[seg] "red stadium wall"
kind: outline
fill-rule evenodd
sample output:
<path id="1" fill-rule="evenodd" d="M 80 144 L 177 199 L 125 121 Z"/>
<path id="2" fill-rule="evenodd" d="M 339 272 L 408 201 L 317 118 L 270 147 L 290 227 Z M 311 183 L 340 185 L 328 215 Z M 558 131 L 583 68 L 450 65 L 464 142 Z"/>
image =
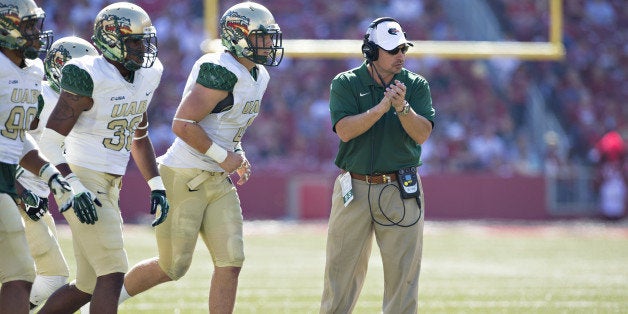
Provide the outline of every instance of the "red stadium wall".
<path id="1" fill-rule="evenodd" d="M 470 219 L 522 219 L 537 220 L 551 218 L 546 207 L 545 182 L 542 177 L 501 177 L 489 174 L 466 174 L 462 175 L 443 175 L 423 176 L 422 180 L 426 199 L 426 218 L 437 220 Z M 330 209 L 332 188 L 335 177 L 327 175 L 309 174 L 291 175 L 271 173 L 264 173 L 256 171 L 250 181 L 243 186 L 238 186 L 245 219 L 327 219 Z M 128 174 L 124 177 L 120 203 L 123 216 L 126 222 L 135 223 L 148 223 L 152 218 L 149 214 L 149 191 L 144 180 L 138 170 L 130 168 Z M 51 210 L 57 219 L 56 210 Z"/>
<path id="2" fill-rule="evenodd" d="M 488 174 L 442 175 L 422 177 L 426 202 L 426 219 L 549 219 L 545 194 L 545 180 L 541 177 L 512 177 L 506 178 Z M 308 174 L 303 174 L 288 179 L 284 176 L 282 180 L 277 178 L 270 179 L 266 176 L 255 176 L 243 187 L 239 189 L 245 217 L 253 219 L 264 218 L 279 218 L 283 217 L 303 219 L 326 219 L 329 214 L 334 177 Z M 266 197 L 268 201 L 261 201 Z"/>
<path id="3" fill-rule="evenodd" d="M 426 201 L 426 218 L 445 219 L 544 219 L 549 218 L 546 202 L 545 190 L 545 181 L 543 177 L 501 177 L 494 175 L 482 174 L 468 175 L 447 175 L 427 176 L 423 178 Z"/>

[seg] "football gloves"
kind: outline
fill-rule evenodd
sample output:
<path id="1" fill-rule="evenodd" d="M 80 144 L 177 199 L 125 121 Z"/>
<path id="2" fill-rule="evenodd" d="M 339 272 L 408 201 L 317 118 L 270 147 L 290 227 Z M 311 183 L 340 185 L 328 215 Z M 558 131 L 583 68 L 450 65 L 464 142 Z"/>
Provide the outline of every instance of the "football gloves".
<path id="1" fill-rule="evenodd" d="M 34 221 L 38 221 L 48 210 L 48 199 L 44 197 L 40 197 L 34 193 L 30 190 L 24 189 L 20 196 L 22 207 L 28 216 Z"/>
<path id="2" fill-rule="evenodd" d="M 157 216 L 152 223 L 153 228 L 166 220 L 169 209 L 169 205 L 168 201 L 166 197 L 166 193 L 164 185 L 161 176 L 156 176 L 147 181 L 147 183 L 151 190 L 151 201 L 150 214 Z"/>
<path id="3" fill-rule="evenodd" d="M 150 214 L 158 216 L 152 223 L 153 228 L 154 227 L 160 224 L 166 220 L 169 209 L 169 204 L 167 199 L 165 190 L 151 190 L 151 203 Z"/>
<path id="4" fill-rule="evenodd" d="M 92 192 L 85 188 L 78 178 L 74 173 L 70 173 L 66 179 L 74 192 L 74 196 L 72 202 L 72 206 L 77 217 L 81 223 L 94 224 L 98 219 L 96 208 L 96 206 L 102 207 L 101 203 Z"/>
<path id="5" fill-rule="evenodd" d="M 74 194 L 70 185 L 69 184 L 58 171 L 56 168 L 49 163 L 47 163 L 41 168 L 39 173 L 40 177 L 46 181 L 57 203 L 60 212 L 64 212 L 66 210 L 72 205 L 72 201 Z"/>

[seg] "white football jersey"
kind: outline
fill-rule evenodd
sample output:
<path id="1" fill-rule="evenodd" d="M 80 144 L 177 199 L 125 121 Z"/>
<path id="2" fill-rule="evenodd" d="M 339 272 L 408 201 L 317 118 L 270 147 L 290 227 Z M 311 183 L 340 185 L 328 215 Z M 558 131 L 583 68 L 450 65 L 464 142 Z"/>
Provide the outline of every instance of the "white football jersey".
<path id="1" fill-rule="evenodd" d="M 39 59 L 25 59 L 26 67 L 22 68 L 17 66 L 2 53 L 0 53 L 0 104 L 0 161 L 9 164 L 18 164 L 21 157 L 26 132 L 29 128 L 31 123 L 37 112 L 38 102 L 38 98 L 41 93 L 41 85 L 44 74 L 43 62 Z"/>
<path id="2" fill-rule="evenodd" d="M 31 134 L 38 144 L 44 129 L 49 118 L 52 112 L 56 105 L 59 98 L 59 94 L 51 87 L 49 81 L 42 81 L 42 94 L 44 102 L 44 105 L 39 115 L 39 122 L 37 128 L 33 130 L 27 131 Z"/>
<path id="3" fill-rule="evenodd" d="M 33 137 L 37 144 L 39 144 L 43 130 L 58 100 L 59 95 L 50 85 L 48 81 L 42 81 L 42 93 L 44 104 L 42 111 L 39 116 L 39 122 L 37 128 L 33 130 L 29 130 L 28 133 Z M 18 179 L 18 181 L 23 187 L 32 191 L 40 197 L 48 197 L 50 193 L 49 185 L 37 175 L 32 173 L 24 168 L 23 174 Z"/>
<path id="4" fill-rule="evenodd" d="M 183 98 L 188 94 L 196 83 L 201 65 L 205 63 L 212 63 L 222 66 L 234 74 L 237 78 L 233 91 L 234 103 L 231 109 L 218 113 L 211 113 L 201 120 L 199 124 L 213 142 L 229 151 L 234 151 L 235 147 L 240 143 L 247 128 L 253 121 L 259 112 L 261 100 L 269 82 L 269 74 L 263 66 L 258 65 L 258 76 L 256 81 L 251 75 L 249 71 L 228 52 L 205 54 L 195 63 L 187 81 L 183 94 Z M 182 168 L 196 168 L 211 171 L 224 171 L 214 160 L 193 148 L 177 137 L 166 153 L 158 158 L 158 162 L 168 166 Z"/>
<path id="5" fill-rule="evenodd" d="M 126 81 L 115 67 L 102 56 L 84 56 L 71 59 L 65 66 L 72 64 L 86 71 L 90 76 L 94 85 L 92 95 L 93 105 L 90 110 L 82 112 L 72 130 L 65 139 L 65 155 L 67 162 L 93 170 L 118 175 L 124 175 L 130 156 L 130 151 L 134 133 L 158 86 L 163 72 L 163 66 L 158 59 L 151 68 L 142 68 L 135 71 L 133 83 Z"/>

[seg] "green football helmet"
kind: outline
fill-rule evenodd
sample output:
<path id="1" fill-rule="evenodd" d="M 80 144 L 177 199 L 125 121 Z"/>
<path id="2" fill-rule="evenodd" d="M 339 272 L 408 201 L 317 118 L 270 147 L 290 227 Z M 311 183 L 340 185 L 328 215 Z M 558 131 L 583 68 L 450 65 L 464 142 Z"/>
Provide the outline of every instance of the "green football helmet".
<path id="1" fill-rule="evenodd" d="M 98 52 L 92 44 L 82 38 L 74 36 L 68 36 L 56 40 L 51 46 L 44 60 L 45 75 L 51 86 L 54 90 L 59 91 L 60 89 L 61 69 L 69 59 L 81 57 L 87 55 L 98 56 Z"/>
<path id="2" fill-rule="evenodd" d="M 151 68 L 157 58 L 158 46 L 155 27 L 152 24 L 149 16 L 142 8 L 134 4 L 126 2 L 118 2 L 107 6 L 100 11 L 96 17 L 94 27 L 92 39 L 95 45 L 102 53 L 106 58 L 123 64 L 125 68 L 131 71 L 135 71 L 141 68 Z M 141 40 L 142 45 L 133 45 Z"/>
<path id="3" fill-rule="evenodd" d="M 258 64 L 269 66 L 275 66 L 279 65 L 283 58 L 282 33 L 271 12 L 263 5 L 252 2 L 245 2 L 233 6 L 224 13 L 220 20 L 220 33 L 223 45 L 237 57 L 244 57 Z M 264 44 L 265 40 L 269 35 L 273 45 L 268 46 Z"/>
<path id="4" fill-rule="evenodd" d="M 0 0 L 0 46 L 5 47 L 9 49 L 21 51 L 26 59 L 34 59 L 38 57 L 40 53 L 46 53 L 52 40 L 52 31 L 42 31 L 45 14 L 43 10 L 32 0 Z"/>

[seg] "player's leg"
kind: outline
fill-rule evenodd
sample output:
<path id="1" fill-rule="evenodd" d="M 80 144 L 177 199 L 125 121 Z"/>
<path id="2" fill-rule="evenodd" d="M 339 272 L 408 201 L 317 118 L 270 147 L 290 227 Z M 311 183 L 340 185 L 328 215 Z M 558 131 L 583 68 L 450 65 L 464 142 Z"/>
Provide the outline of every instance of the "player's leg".
<path id="1" fill-rule="evenodd" d="M 37 275 L 33 284 L 30 297 L 31 309 L 33 309 L 42 303 L 46 299 L 56 290 L 68 282 L 69 271 L 68 266 L 57 240 L 56 227 L 52 216 L 48 210 L 39 220 L 35 221 L 30 218 L 26 213 L 25 209 L 21 206 L 20 210 L 25 226 L 25 230 L 30 252 L 35 261 Z M 43 199 L 48 199 L 50 192 L 47 182 L 45 182 L 38 176 L 24 169 L 17 179 L 19 184 L 16 185 L 18 191 L 27 189 L 38 196 Z"/>
<path id="2" fill-rule="evenodd" d="M 24 211 L 20 211 L 25 224 L 26 235 L 30 252 L 35 260 L 36 270 L 37 275 L 34 281 L 30 297 L 31 308 L 38 306 L 55 291 L 66 283 L 69 276 L 69 271 L 68 266 L 57 240 L 54 221 L 50 213 L 46 213 L 40 220 L 34 221 L 28 217 Z"/>
<path id="3" fill-rule="evenodd" d="M 0 251 L 4 255 L 0 260 L 0 280 L 1 284 L 0 293 L 0 313 L 28 313 L 29 307 L 29 298 L 30 292 L 35 276 L 34 262 L 28 251 L 28 246 L 24 232 L 24 226 L 16 204 L 11 195 L 4 192 L 6 185 L 4 180 L 0 180 L 0 222 Z M 10 174 L 5 178 L 11 178 Z M 5 168 L 0 166 L 1 171 Z M 15 174 L 13 171 L 13 179 Z"/>
<path id="4" fill-rule="evenodd" d="M 91 292 L 93 288 L 89 290 L 83 289 L 78 289 L 76 280 L 63 286 L 55 291 L 46 301 L 38 313 L 40 314 L 57 313 L 73 313 L 91 300 Z M 96 274 L 83 253 L 83 247 L 81 243 L 80 238 L 77 234 L 76 226 L 81 224 L 71 210 L 64 212 L 65 219 L 67 220 L 72 232 L 72 237 L 74 256 L 77 271 L 76 278 L 82 278 L 84 286 L 95 286 L 96 282 Z M 86 278 L 92 278 L 92 283 L 85 283 Z"/>
<path id="5" fill-rule="evenodd" d="M 119 196 L 121 184 L 121 177 L 90 170 L 82 167 L 71 165 L 73 171 L 80 179 L 87 189 L 95 192 L 102 205 L 96 208 L 98 215 L 98 220 L 94 225 L 82 224 L 78 228 L 82 234 L 81 239 L 82 252 L 96 276 L 95 286 L 91 274 L 82 277 L 77 273 L 76 286 L 81 290 L 89 293 L 91 288 L 91 300 L 90 311 L 102 313 L 117 313 L 118 301 L 124 279 L 124 275 L 128 269 L 128 262 L 126 252 L 124 248 L 122 227 L 123 223 L 119 206 Z"/>
<path id="6" fill-rule="evenodd" d="M 368 186 L 365 182 L 353 180 L 354 200 L 345 208 L 342 195 L 339 177 L 335 181 L 332 197 L 332 206 L 328 226 L 328 231 L 326 249 L 326 260 L 324 280 L 324 288 L 322 297 L 320 313 L 350 313 L 354 307 L 363 285 L 367 270 L 372 244 L 372 224 L 367 196 L 369 191 Z M 372 195 L 377 195 L 372 191 Z"/>
<path id="7" fill-rule="evenodd" d="M 215 267 L 211 280 L 209 296 L 209 305 L 210 313 L 233 313 L 237 291 L 239 272 L 240 274 L 241 267 Z"/>
<path id="8" fill-rule="evenodd" d="M 99 220 L 93 225 L 81 223 L 72 210 L 63 213 L 72 231 L 75 257 L 77 264 L 77 275 L 73 290 L 68 291 L 76 295 L 83 294 L 91 295 L 91 309 L 100 313 L 112 313 L 117 311 L 118 299 L 123 282 L 124 274 L 128 268 L 126 252 L 123 247 L 122 228 L 122 219 L 118 205 L 121 178 L 81 167 L 71 165 L 73 172 L 78 176 L 85 187 L 96 194 L 102 205 L 96 208 Z M 76 297 L 67 301 L 71 307 L 74 312 L 90 300 Z M 55 292 L 41 310 L 47 309 L 51 300 L 57 296 Z"/>
<path id="9" fill-rule="evenodd" d="M 398 191 L 394 189 L 387 189 L 382 195 L 382 203 L 386 205 L 386 214 L 393 221 L 405 226 L 385 226 L 375 225 L 375 234 L 383 264 L 384 277 L 383 314 L 399 313 L 418 313 L 418 294 L 419 278 L 422 256 L 423 230 L 424 223 L 422 211 L 424 206 L 420 209 L 416 199 L 403 199 L 403 203 Z M 381 213 L 376 213 L 375 218 L 379 221 L 388 221 Z M 422 187 L 419 179 L 419 189 L 421 197 L 421 204 L 424 204 Z M 416 224 L 412 225 L 416 220 Z"/>
<path id="10" fill-rule="evenodd" d="M 55 276 L 37 275 L 33 283 L 33 284 L 29 300 L 30 300 L 30 308 L 34 309 L 41 304 L 57 290 L 67 283 L 68 276 Z"/>
<path id="11" fill-rule="evenodd" d="M 71 282 L 62 286 L 62 287 L 56 290 L 46 301 L 37 314 L 64 313 L 73 313 L 78 310 L 83 305 L 87 303 L 91 298 L 91 294 L 82 291 L 77 288 L 75 282 Z"/>
<path id="12" fill-rule="evenodd" d="M 29 307 L 28 297 L 33 283 L 25 280 L 11 280 L 13 281 L 3 282 L 0 289 L 0 314 L 5 314 L 28 313 Z"/>
<path id="13" fill-rule="evenodd" d="M 136 295 L 164 282 L 172 281 L 172 279 L 163 271 L 159 265 L 159 257 L 154 257 L 139 262 L 131 268 L 131 270 L 124 276 L 124 284 L 122 288 L 119 300 L 120 304 L 127 299 Z"/>
<path id="14" fill-rule="evenodd" d="M 124 280 L 124 272 L 116 272 L 103 275 L 97 277 L 96 285 L 91 299 L 90 312 L 95 313 L 117 313 L 118 301 L 121 290 Z"/>
<path id="15" fill-rule="evenodd" d="M 237 191 L 229 179 L 223 175 L 210 177 L 202 186 L 202 192 L 204 190 L 210 203 L 203 218 L 203 224 L 201 228 L 201 236 L 209 250 L 215 267 L 212 276 L 209 297 L 209 309 L 211 313 L 233 313 L 237 290 L 239 274 L 244 261 L 243 236 L 243 220 L 241 207 Z"/>
<path id="16" fill-rule="evenodd" d="M 170 206 L 170 210 L 167 219 L 155 228 L 158 251 L 158 256 L 139 262 L 127 273 L 120 301 L 124 301 L 129 296 L 134 296 L 164 282 L 180 279 L 187 271 L 191 263 L 203 215 L 203 210 L 207 203 L 205 196 L 201 191 L 190 192 L 186 184 L 201 171 L 193 169 L 175 169 L 161 165 L 159 165 L 160 174 L 165 185 Z"/>

